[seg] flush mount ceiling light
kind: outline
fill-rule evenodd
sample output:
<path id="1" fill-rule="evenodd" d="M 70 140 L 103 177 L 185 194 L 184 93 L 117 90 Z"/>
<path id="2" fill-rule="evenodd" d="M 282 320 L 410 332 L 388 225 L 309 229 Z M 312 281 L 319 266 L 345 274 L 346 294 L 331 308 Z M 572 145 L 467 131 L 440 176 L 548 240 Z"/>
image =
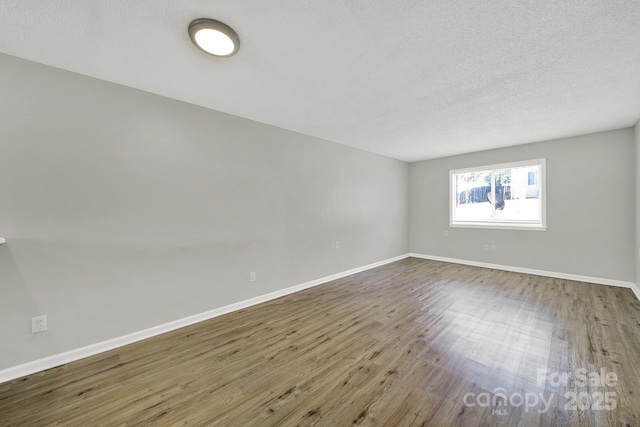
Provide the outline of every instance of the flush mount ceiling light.
<path id="1" fill-rule="evenodd" d="M 240 41 L 238 36 L 233 29 L 221 22 L 211 19 L 201 18 L 203 19 L 197 19 L 190 23 L 188 30 L 189 35 L 193 43 L 200 49 L 209 54 L 220 57 L 229 57 L 234 55 L 238 50 L 240 45 Z"/>

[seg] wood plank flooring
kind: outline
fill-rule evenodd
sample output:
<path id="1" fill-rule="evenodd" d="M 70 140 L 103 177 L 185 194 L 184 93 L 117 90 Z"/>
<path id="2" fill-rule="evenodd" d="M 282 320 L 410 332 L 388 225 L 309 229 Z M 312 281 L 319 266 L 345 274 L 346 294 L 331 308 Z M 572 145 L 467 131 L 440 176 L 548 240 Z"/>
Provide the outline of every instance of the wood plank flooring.
<path id="1" fill-rule="evenodd" d="M 0 384 L 0 426 L 62 425 L 67 426 L 175 425 L 216 426 L 500 426 L 586 426 L 607 425 L 640 426 L 640 303 L 628 289 L 410 258 L 387 265 L 47 371 Z M 609 373 L 608 384 L 599 383 L 594 373 Z M 548 379 L 539 381 L 541 371 Z"/>

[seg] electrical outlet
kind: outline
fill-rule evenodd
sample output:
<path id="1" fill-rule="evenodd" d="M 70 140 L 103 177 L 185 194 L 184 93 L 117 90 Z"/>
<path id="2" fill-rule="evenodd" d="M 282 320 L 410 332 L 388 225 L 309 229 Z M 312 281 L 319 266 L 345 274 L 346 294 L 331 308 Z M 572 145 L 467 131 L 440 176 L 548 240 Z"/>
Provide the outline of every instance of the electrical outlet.
<path id="1" fill-rule="evenodd" d="M 249 278 L 250 282 L 255 282 L 257 281 L 257 277 L 256 272 L 250 272 L 250 276 Z"/>
<path id="2" fill-rule="evenodd" d="M 34 334 L 46 331 L 48 329 L 47 322 L 47 318 L 46 314 L 41 316 L 33 317 L 31 319 L 31 330 L 32 334 Z"/>
<path id="3" fill-rule="evenodd" d="M 484 246 L 484 250 L 487 251 L 489 250 L 489 244 L 485 244 Z"/>
<path id="4" fill-rule="evenodd" d="M 443 232 L 443 236 L 446 237 L 450 236 L 449 235 L 449 231 L 448 230 L 444 230 Z"/>
<path id="5" fill-rule="evenodd" d="M 496 245 L 491 245 L 491 251 L 496 251 Z"/>
<path id="6" fill-rule="evenodd" d="M 339 249 L 340 245 L 340 242 L 339 241 L 335 241 L 335 249 Z"/>

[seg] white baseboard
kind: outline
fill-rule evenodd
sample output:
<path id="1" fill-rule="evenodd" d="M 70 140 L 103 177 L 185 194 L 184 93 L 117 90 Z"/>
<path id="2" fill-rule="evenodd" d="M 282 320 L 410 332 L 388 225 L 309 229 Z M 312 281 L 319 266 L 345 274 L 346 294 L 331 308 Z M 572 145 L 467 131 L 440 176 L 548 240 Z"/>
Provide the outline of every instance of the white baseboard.
<path id="1" fill-rule="evenodd" d="M 634 283 L 630 284 L 632 285 L 631 288 L 634 293 L 635 294 L 637 299 L 640 301 L 640 287 L 638 284 Z"/>
<path id="2" fill-rule="evenodd" d="M 377 262 L 286 288 L 205 312 L 143 330 L 112 339 L 26 363 L 12 367 L 0 370 L 0 383 L 66 364 L 78 360 L 162 334 L 225 314 L 275 299 L 328 282 L 409 257 L 409 254 L 405 254 Z"/>
<path id="3" fill-rule="evenodd" d="M 586 276 L 557 272 L 520 267 L 510 266 L 474 261 L 465 260 L 436 256 L 414 253 L 410 253 L 411 257 L 440 261 L 494 269 L 522 273 L 570 280 L 593 283 L 628 288 L 630 288 L 635 294 L 640 301 L 640 291 L 636 283 L 611 279 Z"/>

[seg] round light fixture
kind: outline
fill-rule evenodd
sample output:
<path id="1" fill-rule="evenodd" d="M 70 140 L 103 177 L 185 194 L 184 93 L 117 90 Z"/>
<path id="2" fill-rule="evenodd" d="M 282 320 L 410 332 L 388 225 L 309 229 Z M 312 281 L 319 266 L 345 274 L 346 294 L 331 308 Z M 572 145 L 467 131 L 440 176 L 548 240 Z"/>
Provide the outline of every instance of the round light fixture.
<path id="1" fill-rule="evenodd" d="M 197 19 L 191 22 L 188 28 L 189 35 L 193 43 L 200 49 L 209 54 L 220 57 L 228 57 L 232 56 L 238 51 L 240 44 L 239 38 L 235 31 L 225 24 L 221 22 L 211 19 L 201 18 L 203 19 Z"/>

